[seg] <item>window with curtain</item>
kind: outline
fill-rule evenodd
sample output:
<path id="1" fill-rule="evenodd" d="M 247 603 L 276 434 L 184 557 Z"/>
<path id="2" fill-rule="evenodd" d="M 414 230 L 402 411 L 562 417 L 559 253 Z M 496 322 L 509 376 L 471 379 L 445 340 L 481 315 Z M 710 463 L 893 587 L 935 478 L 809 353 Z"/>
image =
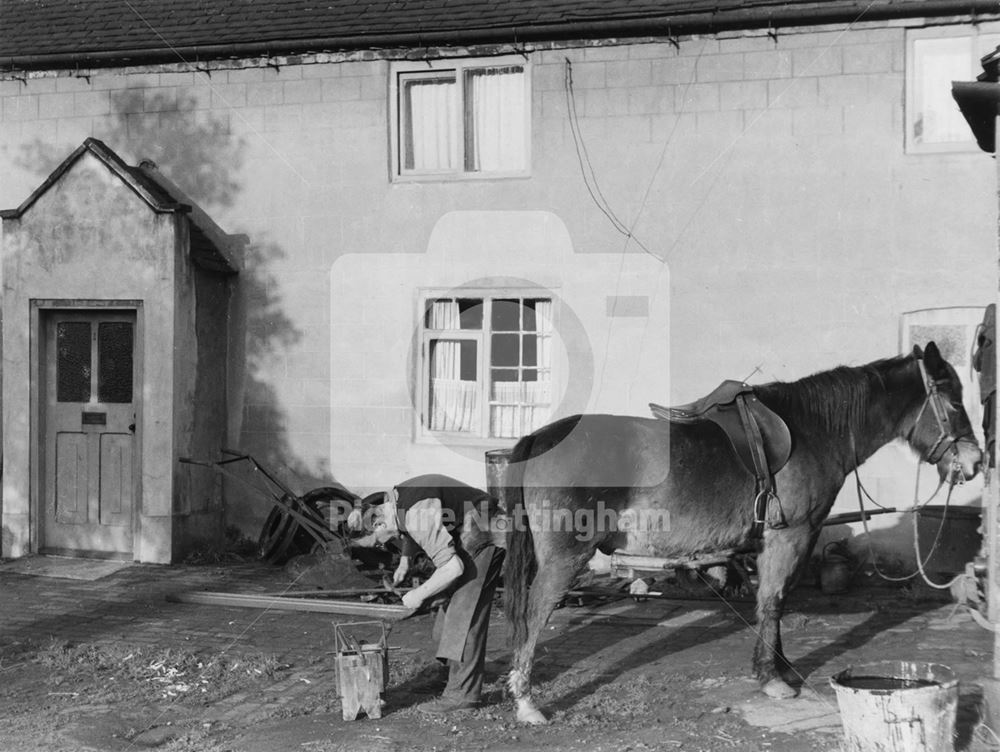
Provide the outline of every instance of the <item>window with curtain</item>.
<path id="1" fill-rule="evenodd" d="M 426 303 L 423 326 L 422 390 L 424 394 L 422 424 L 426 430 L 483 438 L 517 438 L 542 426 L 550 419 L 552 402 L 552 299 L 514 295 L 493 297 L 467 298 L 429 298 Z"/>
<path id="2" fill-rule="evenodd" d="M 995 50 L 1000 43 L 1000 24 L 983 24 L 978 27 L 935 27 L 909 30 L 907 40 L 907 55 L 906 148 L 909 153 L 921 153 L 978 150 L 973 135 L 951 94 L 952 81 L 973 81 L 982 71 L 980 61 L 983 56 Z"/>
<path id="3" fill-rule="evenodd" d="M 524 62 L 449 60 L 432 62 L 429 68 L 424 63 L 420 69 L 392 69 L 395 77 L 396 173 L 400 176 L 462 176 L 523 174 L 528 169 L 529 133 L 529 94 L 527 70 Z"/>

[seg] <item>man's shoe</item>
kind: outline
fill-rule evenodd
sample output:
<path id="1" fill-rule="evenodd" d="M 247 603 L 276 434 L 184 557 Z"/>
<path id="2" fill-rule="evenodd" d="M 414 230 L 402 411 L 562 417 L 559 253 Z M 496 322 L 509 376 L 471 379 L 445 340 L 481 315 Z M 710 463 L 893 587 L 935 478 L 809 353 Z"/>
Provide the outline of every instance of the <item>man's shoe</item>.
<path id="1" fill-rule="evenodd" d="M 447 698 L 443 697 L 438 699 L 425 702 L 418 705 L 417 708 L 420 712 L 435 715 L 445 715 L 454 712 L 469 710 L 479 707 L 479 701 L 470 700 L 462 698 Z"/>

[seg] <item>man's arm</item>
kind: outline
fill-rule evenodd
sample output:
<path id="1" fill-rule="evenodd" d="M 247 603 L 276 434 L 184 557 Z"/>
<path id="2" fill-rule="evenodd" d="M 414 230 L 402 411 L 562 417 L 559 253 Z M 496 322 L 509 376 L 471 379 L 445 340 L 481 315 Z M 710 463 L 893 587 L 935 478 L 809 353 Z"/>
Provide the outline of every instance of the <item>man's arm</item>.
<path id="1" fill-rule="evenodd" d="M 405 578 L 408 573 L 410 557 L 406 555 L 401 555 L 399 563 L 394 573 L 392 583 L 394 585 L 399 585 Z"/>
<path id="2" fill-rule="evenodd" d="M 422 500 L 406 511 L 404 523 L 407 533 L 413 541 L 425 552 L 435 565 L 435 571 L 427 581 L 420 586 L 408 592 L 403 599 L 403 604 L 409 608 L 418 608 L 426 599 L 443 591 L 464 573 L 464 566 L 455 549 L 451 536 L 443 526 L 441 501 L 435 497 Z"/>

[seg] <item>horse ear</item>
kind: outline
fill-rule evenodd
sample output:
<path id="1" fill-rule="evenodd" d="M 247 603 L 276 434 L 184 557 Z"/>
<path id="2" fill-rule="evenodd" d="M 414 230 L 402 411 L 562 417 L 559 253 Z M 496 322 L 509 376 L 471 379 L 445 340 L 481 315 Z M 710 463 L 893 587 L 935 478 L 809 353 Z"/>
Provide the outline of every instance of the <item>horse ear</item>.
<path id="1" fill-rule="evenodd" d="M 921 349 L 919 345 L 914 345 L 912 353 L 913 356 L 918 359 L 922 359 L 924 356 L 923 350 Z"/>
<path id="2" fill-rule="evenodd" d="M 925 363 L 928 368 L 936 368 L 943 359 L 935 342 L 932 341 L 927 343 L 924 350 L 924 357 Z"/>

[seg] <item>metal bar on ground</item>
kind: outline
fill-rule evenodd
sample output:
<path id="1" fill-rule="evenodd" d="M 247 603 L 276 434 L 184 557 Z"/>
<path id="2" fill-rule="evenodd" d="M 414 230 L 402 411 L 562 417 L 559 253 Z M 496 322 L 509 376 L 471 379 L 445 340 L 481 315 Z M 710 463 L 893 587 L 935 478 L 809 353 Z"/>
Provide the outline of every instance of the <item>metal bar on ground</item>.
<path id="1" fill-rule="evenodd" d="M 623 569 L 630 569 L 640 571 L 656 571 L 679 568 L 696 568 L 727 563 L 736 552 L 734 549 L 715 553 L 675 558 L 668 558 L 637 555 L 616 552 L 612 554 L 610 564 L 612 571 Z"/>
<path id="2" fill-rule="evenodd" d="M 204 591 L 171 594 L 167 596 L 167 601 L 191 604 L 240 607 L 266 609 L 374 616 L 389 619 L 400 619 L 414 612 L 403 605 L 366 603 L 350 601 L 319 600 L 303 598 L 291 598 Z"/>
<path id="3" fill-rule="evenodd" d="M 369 588 L 355 588 L 323 590 L 319 589 L 313 590 L 299 590 L 283 592 L 270 592 L 254 594 L 263 597 L 291 597 L 324 596 L 330 597 L 341 596 L 348 596 L 374 594 L 392 595 L 393 593 L 387 590 L 383 587 L 373 587 Z M 413 588 L 396 588 L 397 592 L 405 592 Z"/>

